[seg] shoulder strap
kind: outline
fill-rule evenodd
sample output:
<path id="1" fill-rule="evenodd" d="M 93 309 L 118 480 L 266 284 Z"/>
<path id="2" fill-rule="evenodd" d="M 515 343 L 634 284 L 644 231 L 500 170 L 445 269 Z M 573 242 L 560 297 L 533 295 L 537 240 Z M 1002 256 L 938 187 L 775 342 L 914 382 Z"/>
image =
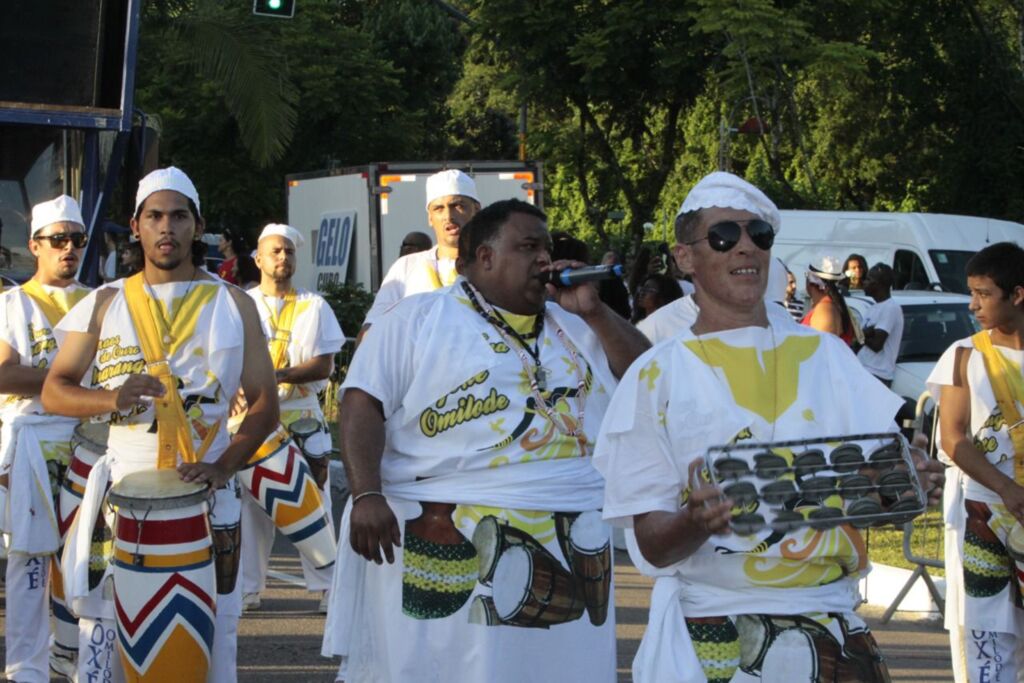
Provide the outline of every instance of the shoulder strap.
<path id="1" fill-rule="evenodd" d="M 130 316 L 138 337 L 148 373 L 160 380 L 165 389 L 164 396 L 154 401 L 158 432 L 158 469 L 173 469 L 177 464 L 177 457 L 179 452 L 184 462 L 198 462 L 209 448 L 219 428 L 219 423 L 209 430 L 198 451 L 194 449 L 191 431 L 177 386 L 177 378 L 171 373 L 163 340 L 158 330 L 153 308 L 156 304 L 149 295 L 144 286 L 142 272 L 125 279 L 124 292 Z"/>
<path id="2" fill-rule="evenodd" d="M 279 313 L 268 305 L 274 337 L 269 342 L 270 353 L 275 370 L 283 368 L 287 359 L 287 348 L 290 341 L 296 307 L 296 292 L 293 290 L 284 296 L 284 303 Z"/>
<path id="3" fill-rule="evenodd" d="M 73 305 L 83 298 L 89 292 L 84 289 L 77 290 L 67 297 L 58 299 L 50 295 L 36 279 L 30 279 L 21 286 L 23 292 L 28 296 L 40 307 L 52 328 L 56 326 L 69 309 Z"/>
<path id="4" fill-rule="evenodd" d="M 1015 450 L 1014 469 L 1014 480 L 1024 487 L 1024 428 L 1007 375 L 1011 370 L 1003 356 L 994 347 L 987 331 L 983 330 L 971 337 L 974 346 L 982 355 L 987 375 L 997 403 L 1005 421 Z"/>

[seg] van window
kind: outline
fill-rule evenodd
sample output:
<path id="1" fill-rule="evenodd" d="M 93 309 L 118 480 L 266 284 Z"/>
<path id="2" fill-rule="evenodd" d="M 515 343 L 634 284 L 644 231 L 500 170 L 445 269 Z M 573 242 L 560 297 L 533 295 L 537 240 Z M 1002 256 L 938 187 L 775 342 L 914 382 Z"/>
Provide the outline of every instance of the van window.
<path id="1" fill-rule="evenodd" d="M 929 278 L 922 261 L 916 253 L 906 250 L 896 250 L 893 266 L 895 278 L 894 289 L 919 290 L 929 290 Z"/>
<path id="2" fill-rule="evenodd" d="M 976 252 L 964 251 L 930 250 L 929 254 L 944 290 L 965 294 L 969 293 L 966 283 L 966 263 Z"/>

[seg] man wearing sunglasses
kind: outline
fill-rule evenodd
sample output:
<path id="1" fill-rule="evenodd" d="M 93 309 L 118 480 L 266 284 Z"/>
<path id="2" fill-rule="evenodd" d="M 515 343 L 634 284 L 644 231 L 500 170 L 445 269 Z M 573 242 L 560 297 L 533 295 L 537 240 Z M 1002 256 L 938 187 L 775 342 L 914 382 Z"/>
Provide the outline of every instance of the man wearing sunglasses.
<path id="1" fill-rule="evenodd" d="M 36 271 L 29 281 L 0 295 L 0 414 L 3 422 L 0 482 L 11 504 L 0 506 L 0 524 L 10 540 L 6 572 L 6 594 L 8 619 L 5 634 L 7 679 L 15 681 L 49 681 L 48 662 L 50 624 L 47 600 L 52 558 L 59 546 L 61 533 L 54 507 L 62 476 L 70 458 L 70 440 L 76 420 L 46 414 L 40 400 L 41 387 L 58 348 L 54 328 L 70 307 L 89 292 L 75 280 L 87 235 L 79 206 L 72 197 L 62 196 L 33 206 L 29 248 L 36 261 Z M 56 637 L 50 662 L 59 673 L 73 672 L 78 640 L 78 624 L 61 608 L 63 595 L 55 595 Z"/>
<path id="2" fill-rule="evenodd" d="M 814 530 L 803 524 L 804 516 L 839 500 L 801 498 L 796 489 L 783 501 L 801 521 L 797 528 L 768 526 L 777 513 L 757 494 L 729 500 L 711 478 L 724 470 L 704 467 L 709 448 L 731 444 L 768 443 L 845 434 L 897 431 L 894 417 L 902 401 L 874 380 L 838 339 L 794 324 L 782 307 L 764 302 L 773 241 L 781 223 L 777 208 L 759 189 L 732 174 L 715 172 L 699 181 L 684 201 L 676 219 L 677 252 L 683 267 L 694 274 L 695 321 L 636 360 L 617 387 L 598 438 L 594 462 L 606 479 L 604 518 L 626 528 L 631 557 L 642 572 L 656 577 L 648 628 L 632 668 L 637 683 L 692 679 L 695 671 L 715 681 L 773 681 L 812 680 L 816 671 L 836 672 L 835 679 L 882 683 L 889 680 L 885 664 L 867 627 L 855 614 L 858 580 L 868 565 L 860 532 L 846 525 Z"/>

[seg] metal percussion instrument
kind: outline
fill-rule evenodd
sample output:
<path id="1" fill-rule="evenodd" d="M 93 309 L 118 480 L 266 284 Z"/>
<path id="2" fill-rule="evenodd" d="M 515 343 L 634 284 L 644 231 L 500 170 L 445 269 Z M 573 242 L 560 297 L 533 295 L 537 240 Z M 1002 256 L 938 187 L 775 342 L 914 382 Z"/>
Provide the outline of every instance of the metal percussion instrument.
<path id="1" fill-rule="evenodd" d="M 898 433 L 869 433 L 767 443 L 737 443 L 707 448 L 705 460 L 711 481 L 736 505 L 731 523 L 733 531 L 742 535 L 789 531 L 806 527 L 820 530 L 845 525 L 862 528 L 887 524 L 901 524 L 924 512 L 927 498 L 917 474 L 906 439 Z"/>

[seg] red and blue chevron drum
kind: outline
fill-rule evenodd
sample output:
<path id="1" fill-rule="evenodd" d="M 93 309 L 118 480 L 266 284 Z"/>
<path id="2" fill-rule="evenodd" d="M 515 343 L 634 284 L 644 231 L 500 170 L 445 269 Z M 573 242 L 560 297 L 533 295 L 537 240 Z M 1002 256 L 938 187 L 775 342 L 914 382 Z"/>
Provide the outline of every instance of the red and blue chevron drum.
<path id="1" fill-rule="evenodd" d="M 205 681 L 210 665 L 214 634 L 216 602 L 216 584 L 211 533 L 207 510 L 205 485 L 182 482 L 175 470 L 153 470 L 129 474 L 111 488 L 109 499 L 116 509 L 113 567 L 114 590 L 118 643 L 126 680 L 132 682 L 179 681 Z"/>
<path id="2" fill-rule="evenodd" d="M 276 527 L 292 541 L 298 551 L 316 568 L 324 568 L 334 563 L 337 549 L 333 526 L 324 506 L 320 491 L 301 451 L 281 428 L 258 450 L 236 476 L 274 522 Z"/>
<path id="3" fill-rule="evenodd" d="M 64 476 L 57 502 L 58 524 L 62 546 L 66 540 L 66 535 L 76 515 L 83 498 L 88 477 L 95 463 L 106 453 L 109 423 L 97 424 L 83 422 L 76 426 L 71 441 L 72 458 Z"/>

